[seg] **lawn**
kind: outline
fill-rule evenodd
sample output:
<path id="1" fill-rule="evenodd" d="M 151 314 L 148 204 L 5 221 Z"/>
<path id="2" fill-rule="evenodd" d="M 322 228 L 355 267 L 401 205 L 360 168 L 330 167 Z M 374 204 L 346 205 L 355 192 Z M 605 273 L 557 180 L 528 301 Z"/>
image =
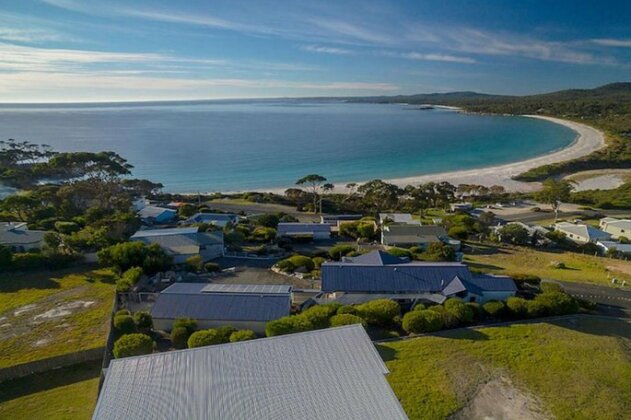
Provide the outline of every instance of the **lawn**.
<path id="1" fill-rule="evenodd" d="M 562 251 L 541 251 L 523 247 L 503 246 L 496 247 L 478 246 L 473 245 L 478 253 L 467 253 L 463 261 L 469 264 L 471 268 L 479 271 L 500 274 L 515 274 L 520 273 L 537 275 L 541 278 L 572 282 L 602 284 L 610 284 L 612 277 L 629 281 L 631 277 L 631 262 Z M 565 264 L 565 270 L 552 267 L 554 262 L 561 262 Z"/>
<path id="2" fill-rule="evenodd" d="M 620 320 L 585 317 L 548 323 L 523 324 L 474 330 L 455 330 L 418 338 L 379 345 L 380 352 L 391 372 L 388 376 L 388 380 L 411 419 L 443 419 L 477 400 L 482 385 L 491 381 L 500 383 L 500 392 L 491 394 L 484 403 L 516 410 L 516 401 L 502 401 L 501 394 L 509 388 L 531 402 L 543 416 L 553 416 L 559 419 L 622 419 L 631 411 L 631 324 Z"/>
<path id="3" fill-rule="evenodd" d="M 40 374 L 5 382 L 0 385 L 0 418 L 13 419 L 45 419 L 49 420 L 64 419 L 90 419 L 98 396 L 98 385 L 101 365 L 100 361 L 55 370 Z"/>
<path id="4" fill-rule="evenodd" d="M 0 368 L 67 353 L 101 346 L 105 343 L 114 294 L 114 273 L 108 270 L 75 269 L 52 272 L 42 272 L 23 274 L 0 274 L 0 350 Z"/>

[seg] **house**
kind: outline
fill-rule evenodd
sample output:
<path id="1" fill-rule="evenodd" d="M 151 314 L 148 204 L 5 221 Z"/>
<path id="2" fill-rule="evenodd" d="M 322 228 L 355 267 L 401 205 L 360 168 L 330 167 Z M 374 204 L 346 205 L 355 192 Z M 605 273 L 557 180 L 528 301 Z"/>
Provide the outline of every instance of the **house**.
<path id="1" fill-rule="evenodd" d="M 183 317 L 191 318 L 196 320 L 200 329 L 214 328 L 227 325 L 239 329 L 250 329 L 260 334 L 264 334 L 265 324 L 270 321 L 290 314 L 292 295 L 292 286 L 278 285 L 250 285 L 228 284 L 188 283 L 175 283 L 160 293 L 150 311 L 156 329 L 170 331 L 175 319 Z"/>
<path id="2" fill-rule="evenodd" d="M 413 219 L 412 215 L 408 213 L 379 213 L 379 222 L 381 226 L 391 223 L 402 224 L 408 224 L 418 225 L 422 224 L 418 221 Z"/>
<path id="3" fill-rule="evenodd" d="M 167 223 L 173 221 L 178 218 L 177 211 L 169 208 L 160 207 L 156 206 L 149 205 L 144 207 L 137 212 L 143 223 L 150 224 L 154 224 Z"/>
<path id="4" fill-rule="evenodd" d="M 237 224 L 239 219 L 236 214 L 208 213 L 197 213 L 189 218 L 183 223 L 187 224 L 191 224 L 200 223 L 211 224 L 221 228 L 223 228 L 228 225 L 233 225 Z"/>
<path id="5" fill-rule="evenodd" d="M 279 223 L 277 227 L 277 237 L 296 238 L 310 238 L 317 240 L 330 239 L 331 225 L 324 223 L 310 223 L 288 222 L 286 223 Z"/>
<path id="6" fill-rule="evenodd" d="M 325 224 L 329 224 L 330 226 L 339 228 L 342 224 L 347 223 L 351 223 L 362 219 L 363 215 L 357 214 L 341 214 L 339 215 L 321 215 L 321 223 Z"/>
<path id="7" fill-rule="evenodd" d="M 44 244 L 44 237 L 47 231 L 33 230 L 28 229 L 27 224 L 22 222 L 0 222 L 0 244 L 10 248 L 14 252 L 25 252 L 34 249 L 40 249 Z"/>
<path id="8" fill-rule="evenodd" d="M 514 225 L 519 226 L 526 230 L 531 241 L 533 238 L 537 239 L 537 243 L 542 244 L 550 241 L 546 239 L 546 236 L 549 232 L 549 230 L 541 226 L 537 225 L 530 225 L 520 222 L 510 222 L 503 224 L 499 223 L 491 229 L 498 235 L 500 231 L 504 226 Z"/>
<path id="9" fill-rule="evenodd" d="M 555 230 L 564 233 L 568 239 L 578 244 L 582 244 L 590 242 L 594 243 L 600 240 L 608 240 L 611 238 L 611 234 L 602 231 L 586 224 L 577 224 L 566 222 L 560 222 L 555 224 Z"/>
<path id="10" fill-rule="evenodd" d="M 321 289 L 324 294 L 318 298 L 322 300 L 334 300 L 344 304 L 372 300 L 386 296 L 399 302 L 423 301 L 434 303 L 440 303 L 449 297 L 460 297 L 468 300 L 482 303 L 492 299 L 504 299 L 515 294 L 517 286 L 509 277 L 473 276 L 465 264 L 453 262 L 432 262 L 410 261 L 405 258 L 396 257 L 382 251 L 375 251 L 356 257 L 347 257 L 338 262 L 327 262 L 321 265 Z"/>
<path id="11" fill-rule="evenodd" d="M 142 230 L 137 231 L 130 239 L 132 241 L 139 241 L 149 244 L 157 244 L 161 246 L 165 252 L 173 257 L 174 263 L 179 264 L 184 263 L 190 256 L 200 255 L 205 261 L 225 255 L 224 254 L 224 241 L 223 232 L 218 231 L 214 232 L 199 232 L 199 227 L 187 227 L 183 228 L 174 228 Z"/>
<path id="12" fill-rule="evenodd" d="M 596 244 L 602 250 L 603 254 L 607 253 L 611 250 L 615 250 L 621 253 L 631 255 L 631 244 L 625 244 L 617 242 L 611 241 L 601 240 L 603 241 L 597 241 Z"/>
<path id="13" fill-rule="evenodd" d="M 600 228 L 605 232 L 610 234 L 612 238 L 617 239 L 620 237 L 626 237 L 631 239 L 631 220 L 627 219 L 619 219 L 611 217 L 607 217 L 600 220 Z"/>
<path id="14" fill-rule="evenodd" d="M 384 225 L 381 232 L 381 243 L 386 246 L 401 247 L 406 247 L 419 246 L 425 248 L 432 243 L 436 243 L 448 238 L 447 232 L 443 227 L 435 225 L 405 224 L 392 223 L 394 224 Z"/>
<path id="15" fill-rule="evenodd" d="M 461 211 L 465 212 L 470 210 L 474 208 L 473 207 L 472 203 L 465 202 L 462 202 L 458 203 L 453 203 L 449 206 L 452 212 Z"/>
<path id="16" fill-rule="evenodd" d="M 131 357 L 113 360 L 108 368 L 93 416 L 93 420 L 125 419 L 130 420 L 150 419 L 155 420 L 185 419 L 190 420 L 225 419 L 347 419 L 352 420 L 375 419 L 403 420 L 407 417 L 385 377 L 389 372 L 370 339 L 360 324 L 260 339 Z"/>

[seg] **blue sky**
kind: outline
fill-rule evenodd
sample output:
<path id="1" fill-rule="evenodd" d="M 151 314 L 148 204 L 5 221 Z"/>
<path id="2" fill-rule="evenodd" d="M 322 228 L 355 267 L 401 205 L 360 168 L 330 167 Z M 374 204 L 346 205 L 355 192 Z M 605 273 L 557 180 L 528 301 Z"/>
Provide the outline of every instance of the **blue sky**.
<path id="1" fill-rule="evenodd" d="M 631 1 L 504 0 L 486 1 L 264 1 L 158 1 L 0 0 L 0 102 L 35 102 L 323 96 L 406 94 L 463 90 L 508 94 L 528 94 L 568 88 L 592 87 L 615 81 L 631 81 Z"/>

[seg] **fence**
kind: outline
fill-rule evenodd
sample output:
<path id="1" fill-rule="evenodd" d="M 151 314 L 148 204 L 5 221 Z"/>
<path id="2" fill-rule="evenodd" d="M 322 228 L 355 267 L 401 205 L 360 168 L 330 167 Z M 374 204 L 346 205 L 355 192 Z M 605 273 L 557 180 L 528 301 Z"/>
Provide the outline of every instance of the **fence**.
<path id="1" fill-rule="evenodd" d="M 104 347 L 89 349 L 48 358 L 0 369 L 0 382 L 12 379 L 20 378 L 26 376 L 72 365 L 84 362 L 99 360 L 103 358 Z"/>

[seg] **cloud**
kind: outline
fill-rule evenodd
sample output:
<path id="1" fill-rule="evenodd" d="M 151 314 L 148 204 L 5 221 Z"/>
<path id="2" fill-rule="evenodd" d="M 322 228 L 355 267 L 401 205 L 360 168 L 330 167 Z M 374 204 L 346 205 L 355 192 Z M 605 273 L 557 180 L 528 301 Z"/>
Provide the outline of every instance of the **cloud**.
<path id="1" fill-rule="evenodd" d="M 603 46 L 612 47 L 631 48 L 631 39 L 592 39 L 591 42 L 595 44 Z"/>
<path id="2" fill-rule="evenodd" d="M 404 58 L 415 60 L 434 61 L 471 64 L 476 63 L 476 60 L 466 57 L 457 56 L 446 54 L 438 54 L 434 53 L 426 54 L 415 52 L 411 52 L 400 55 Z"/>
<path id="3" fill-rule="evenodd" d="M 350 55 L 355 53 L 348 49 L 335 47 L 331 47 L 316 45 L 302 45 L 300 48 L 301 50 L 311 52 L 328 54 L 335 55 Z"/>

